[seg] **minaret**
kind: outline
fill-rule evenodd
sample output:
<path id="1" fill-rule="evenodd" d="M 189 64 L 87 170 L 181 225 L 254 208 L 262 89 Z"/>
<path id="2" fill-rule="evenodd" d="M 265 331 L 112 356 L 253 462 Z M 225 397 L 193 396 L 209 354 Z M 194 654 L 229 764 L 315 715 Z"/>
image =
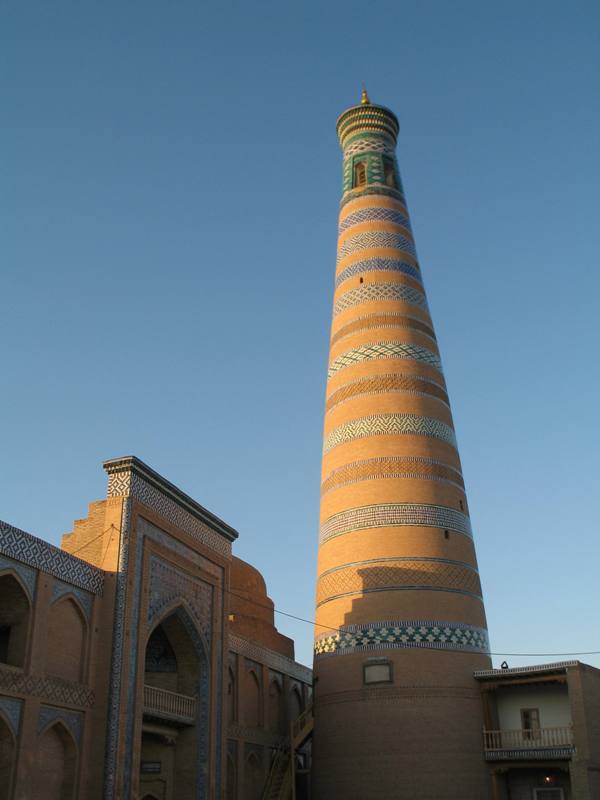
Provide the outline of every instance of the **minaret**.
<path id="1" fill-rule="evenodd" d="M 320 541 L 316 603 L 314 772 L 316 799 L 480 800 L 489 796 L 482 752 L 482 702 L 472 671 L 490 667 L 486 622 L 468 508 L 447 391 L 395 155 L 399 121 L 389 109 L 371 103 L 364 89 L 361 103 L 343 112 L 336 125 L 343 156 L 343 181 L 324 431 Z"/>

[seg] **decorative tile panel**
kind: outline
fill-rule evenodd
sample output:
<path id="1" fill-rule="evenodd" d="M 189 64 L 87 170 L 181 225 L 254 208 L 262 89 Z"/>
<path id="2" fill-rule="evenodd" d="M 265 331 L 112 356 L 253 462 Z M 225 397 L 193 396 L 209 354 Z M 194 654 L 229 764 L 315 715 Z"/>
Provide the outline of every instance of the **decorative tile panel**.
<path id="1" fill-rule="evenodd" d="M 340 272 L 335 281 L 335 286 L 336 290 L 344 281 L 364 273 L 377 271 L 392 272 L 408 275 L 417 281 L 422 284 L 422 280 L 419 267 L 406 261 L 399 259 L 371 258 L 355 262 Z"/>
<path id="2" fill-rule="evenodd" d="M 5 696 L 0 696 L 0 712 L 2 712 L 3 717 L 9 725 L 14 736 L 17 737 L 19 732 L 23 701 L 19 699 Z"/>
<path id="3" fill-rule="evenodd" d="M 451 427 L 437 419 L 413 414 L 378 414 L 351 420 L 334 429 L 325 437 L 324 446 L 325 453 L 335 447 L 352 440 L 373 436 L 386 435 L 413 435 L 424 436 L 441 440 L 453 447 L 457 447 L 455 433 Z"/>
<path id="4" fill-rule="evenodd" d="M 385 313 L 373 313 L 357 317 L 339 328 L 332 336 L 330 344 L 332 346 L 341 339 L 360 331 L 369 329 L 402 328 L 412 328 L 436 342 L 436 338 L 433 329 L 425 323 L 417 318 L 410 315 L 393 312 Z"/>
<path id="5" fill-rule="evenodd" d="M 489 653 L 489 640 L 485 629 L 461 623 L 424 620 L 376 622 L 359 625 L 345 626 L 338 632 L 318 637 L 315 642 L 315 653 L 317 657 L 327 655 L 342 655 L 351 653 L 399 648 L 424 648 Z"/>
<path id="6" fill-rule="evenodd" d="M 55 602 L 67 594 L 71 594 L 75 596 L 79 602 L 88 622 L 90 621 L 93 603 L 93 596 L 91 593 L 70 585 L 60 580 L 55 580 L 52 593 L 51 603 Z"/>
<path id="7" fill-rule="evenodd" d="M 340 207 L 344 208 L 346 204 L 362 198 L 366 196 L 372 196 L 376 195 L 394 198 L 400 202 L 407 209 L 406 200 L 402 191 L 386 186 L 381 185 L 379 186 L 368 186 L 363 188 L 345 192 L 340 203 Z"/>
<path id="8" fill-rule="evenodd" d="M 39 697 L 51 702 L 87 707 L 93 707 L 95 699 L 93 690 L 86 686 L 54 677 L 26 674 L 21 670 L 5 665 L 0 665 L 0 690 L 8 691 L 17 694 Z"/>
<path id="9" fill-rule="evenodd" d="M 79 746 L 83 729 L 84 715 L 80 712 L 71 711 L 66 709 L 53 706 L 41 705 L 38 720 L 37 732 L 40 734 L 57 721 L 62 722 L 72 736 L 75 741 Z"/>
<path id="10" fill-rule="evenodd" d="M 449 465 L 429 458 L 413 456 L 385 457 L 368 459 L 347 464 L 329 473 L 322 483 L 321 490 L 322 496 L 331 490 L 355 483 L 363 480 L 402 479 L 437 480 L 451 483 L 464 490 L 464 483 L 460 472 Z"/>
<path id="11" fill-rule="evenodd" d="M 338 232 L 340 235 L 350 227 L 368 222 L 390 222 L 402 226 L 410 231 L 410 221 L 408 215 L 401 212 L 401 211 L 384 206 L 379 207 L 375 206 L 371 206 L 351 213 L 345 216 L 340 222 Z"/>
<path id="12" fill-rule="evenodd" d="M 320 576 L 317 585 L 317 606 L 345 596 L 375 592 L 411 590 L 441 591 L 465 594 L 481 600 L 481 588 L 477 570 L 464 562 L 432 558 L 413 558 L 403 557 L 364 561 L 330 570 Z"/>
<path id="13" fill-rule="evenodd" d="M 179 599 L 184 599 L 189 607 L 200 630 L 210 643 L 212 617 L 213 587 L 209 584 L 197 578 L 193 578 L 158 558 L 152 556 L 150 567 L 149 590 L 149 601 L 147 615 L 147 622 L 149 629 L 158 621 L 165 610 Z"/>
<path id="14" fill-rule="evenodd" d="M 104 572 L 88 563 L 32 535 L 12 526 L 0 520 L 0 553 L 8 557 L 33 567 L 95 594 L 102 595 L 104 583 Z"/>
<path id="15" fill-rule="evenodd" d="M 442 368 L 439 355 L 426 348 L 416 344 L 397 341 L 384 341 L 371 344 L 364 344 L 347 351 L 335 358 L 328 369 L 328 378 L 343 369 L 365 361 L 385 359 L 407 359 L 427 364 L 441 372 Z"/>
<path id="16" fill-rule="evenodd" d="M 427 301 L 424 294 L 413 288 L 401 283 L 365 283 L 344 293 L 335 301 L 333 312 L 334 317 L 343 311 L 355 305 L 376 301 L 397 301 L 417 306 L 425 311 L 428 311 Z"/>
<path id="17" fill-rule="evenodd" d="M 0 572 L 6 570 L 11 570 L 15 572 L 21 580 L 31 601 L 33 601 L 35 594 L 37 572 L 34 568 L 27 566 L 19 561 L 8 558 L 0 557 Z"/>
<path id="18" fill-rule="evenodd" d="M 419 527 L 431 527 L 452 530 L 472 539 L 472 532 L 469 517 L 465 514 L 449 507 L 436 505 L 407 503 L 403 504 L 379 504 L 354 508 L 333 515 L 321 524 L 321 543 L 338 536 L 360 530 L 376 528 L 408 526 Z"/>
<path id="19" fill-rule="evenodd" d="M 385 231 L 376 231 L 374 230 L 357 234 L 345 240 L 340 244 L 337 255 L 337 262 L 352 254 L 368 249 L 383 248 L 400 250 L 407 253 L 416 259 L 417 257 L 414 243 L 409 239 L 401 234 Z"/>
<path id="20" fill-rule="evenodd" d="M 334 391 L 327 400 L 325 410 L 329 411 L 339 403 L 359 395 L 368 394 L 375 394 L 391 392 L 403 392 L 418 395 L 434 397 L 448 406 L 449 402 L 447 395 L 443 387 L 433 381 L 420 376 L 397 373 L 366 377 L 343 385 Z"/>
<path id="21" fill-rule="evenodd" d="M 129 496 L 133 497 L 169 522 L 187 533 L 193 538 L 224 555 L 231 555 L 231 544 L 225 538 L 158 489 L 134 472 L 124 473 L 114 472 L 109 474 L 108 497 L 121 496 Z"/>
<path id="22" fill-rule="evenodd" d="M 395 150 L 393 145 L 389 140 L 376 137 L 368 137 L 366 138 L 360 138 L 352 140 L 343 151 L 343 155 L 345 159 L 351 156 L 369 152 L 379 152 L 383 154 L 394 156 Z"/>

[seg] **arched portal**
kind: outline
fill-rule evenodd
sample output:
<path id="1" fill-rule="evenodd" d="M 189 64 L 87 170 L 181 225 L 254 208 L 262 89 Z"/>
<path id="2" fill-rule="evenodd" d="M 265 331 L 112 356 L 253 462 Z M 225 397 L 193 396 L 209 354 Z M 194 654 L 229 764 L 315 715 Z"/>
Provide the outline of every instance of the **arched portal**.
<path id="1" fill-rule="evenodd" d="M 0 800 L 8 800 L 11 795 L 12 780 L 13 776 L 16 752 L 15 740 L 11 730 L 3 718 L 0 715 Z"/>
<path id="2" fill-rule="evenodd" d="M 11 573 L 0 576 L 0 663 L 24 668 L 27 646 L 30 612 L 30 605 L 28 597 L 20 583 Z"/>
<path id="3" fill-rule="evenodd" d="M 205 646 L 186 608 L 179 606 L 155 627 L 148 638 L 145 654 L 144 687 L 144 718 L 142 730 L 140 777 L 140 795 L 154 797 L 158 794 L 160 799 L 175 797 L 179 800 L 194 800 L 203 796 L 208 777 L 208 660 Z"/>
<path id="4" fill-rule="evenodd" d="M 36 759 L 36 769 L 34 773 L 34 790 L 32 800 L 74 800 L 75 794 L 77 755 L 77 748 L 69 732 L 62 723 L 57 722 L 42 733 L 38 740 Z"/>

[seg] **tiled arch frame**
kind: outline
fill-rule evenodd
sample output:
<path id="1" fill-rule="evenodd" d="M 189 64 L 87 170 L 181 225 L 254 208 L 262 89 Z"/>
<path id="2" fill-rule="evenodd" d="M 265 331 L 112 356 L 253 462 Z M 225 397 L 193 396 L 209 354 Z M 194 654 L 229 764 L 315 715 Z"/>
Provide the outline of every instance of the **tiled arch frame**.
<path id="1" fill-rule="evenodd" d="M 85 684 L 88 674 L 89 660 L 88 655 L 90 646 L 91 632 L 91 604 L 88 605 L 82 597 L 83 592 L 67 585 L 65 585 L 63 590 L 59 592 L 53 591 L 50 601 L 49 608 L 49 614 L 62 603 L 71 602 L 80 616 L 82 625 L 83 635 L 83 643 L 79 676 L 76 682 Z"/>
<path id="2" fill-rule="evenodd" d="M 196 795 L 197 800 L 203 800 L 209 796 L 208 775 L 210 724 L 210 687 L 211 679 L 210 648 L 204 636 L 198 628 L 189 605 L 184 598 L 179 598 L 167 607 L 161 615 L 155 615 L 147 627 L 145 641 L 147 642 L 153 631 L 171 616 L 175 615 L 183 625 L 193 645 L 197 655 L 199 664 L 198 703 L 196 723 L 197 731 Z"/>
<path id="3" fill-rule="evenodd" d="M 32 629 L 36 579 L 36 571 L 11 559 L 5 559 L 0 556 L 0 579 L 8 576 L 13 578 L 22 591 L 28 603 L 28 612 L 27 633 L 25 641 L 25 648 L 23 656 L 23 663 L 19 666 L 26 668 L 30 654 Z M 29 573 L 34 573 L 32 579 Z"/>

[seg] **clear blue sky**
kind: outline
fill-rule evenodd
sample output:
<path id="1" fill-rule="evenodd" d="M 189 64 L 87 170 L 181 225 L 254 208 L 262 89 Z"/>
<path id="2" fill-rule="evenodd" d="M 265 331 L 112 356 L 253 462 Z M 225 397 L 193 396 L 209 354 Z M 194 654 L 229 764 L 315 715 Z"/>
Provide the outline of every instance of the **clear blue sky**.
<path id="1" fill-rule="evenodd" d="M 134 453 L 241 531 L 235 552 L 261 569 L 277 607 L 310 619 L 313 615 L 323 407 L 342 163 L 334 130 L 337 114 L 357 101 L 364 80 L 373 100 L 394 108 L 401 121 L 399 158 L 451 397 L 476 538 L 494 652 L 600 651 L 598 348 L 600 129 L 600 6 L 593 2 L 279 2 L 4 2 L 0 2 L 0 232 L 3 386 L 0 398 L 2 427 L 0 517 L 55 543 L 106 489 L 101 460 Z M 296 639 L 299 660 L 310 662 L 312 627 L 278 617 L 279 628 Z M 548 660 L 507 658 L 511 665 Z"/>

